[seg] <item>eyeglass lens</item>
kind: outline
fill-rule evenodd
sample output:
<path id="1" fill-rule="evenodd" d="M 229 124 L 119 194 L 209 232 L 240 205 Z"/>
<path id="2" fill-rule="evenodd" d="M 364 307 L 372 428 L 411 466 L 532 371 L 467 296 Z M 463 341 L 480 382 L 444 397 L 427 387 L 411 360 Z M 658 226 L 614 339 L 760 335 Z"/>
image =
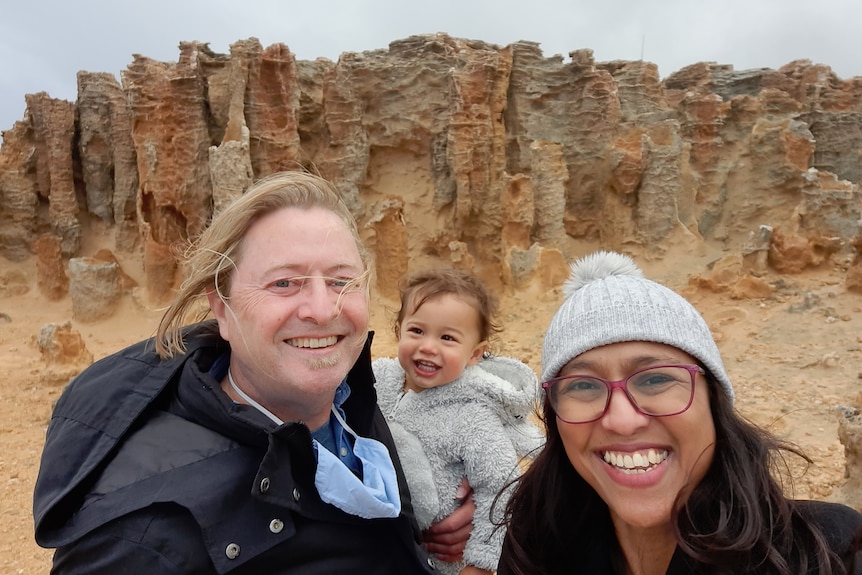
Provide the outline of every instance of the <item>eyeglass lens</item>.
<path id="1" fill-rule="evenodd" d="M 573 423 L 594 421 L 605 413 L 612 390 L 618 387 L 624 388 L 629 399 L 639 411 L 651 416 L 664 416 L 676 414 L 686 410 L 691 403 L 694 384 L 694 372 L 683 366 L 659 366 L 636 372 L 623 381 L 611 382 L 596 377 L 575 375 L 555 379 L 548 391 L 552 406 L 559 417 L 565 421 Z"/>

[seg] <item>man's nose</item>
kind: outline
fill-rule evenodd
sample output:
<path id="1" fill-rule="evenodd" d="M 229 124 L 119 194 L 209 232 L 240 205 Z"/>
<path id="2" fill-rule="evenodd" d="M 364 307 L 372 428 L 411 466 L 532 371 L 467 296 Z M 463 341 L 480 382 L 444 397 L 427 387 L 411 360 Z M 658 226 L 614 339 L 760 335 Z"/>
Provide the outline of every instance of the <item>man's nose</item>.
<path id="1" fill-rule="evenodd" d="M 325 323 L 338 315 L 338 293 L 330 289 L 325 280 L 321 278 L 309 278 L 303 284 L 299 294 L 301 300 L 297 312 L 300 319 L 313 321 L 319 323 Z"/>

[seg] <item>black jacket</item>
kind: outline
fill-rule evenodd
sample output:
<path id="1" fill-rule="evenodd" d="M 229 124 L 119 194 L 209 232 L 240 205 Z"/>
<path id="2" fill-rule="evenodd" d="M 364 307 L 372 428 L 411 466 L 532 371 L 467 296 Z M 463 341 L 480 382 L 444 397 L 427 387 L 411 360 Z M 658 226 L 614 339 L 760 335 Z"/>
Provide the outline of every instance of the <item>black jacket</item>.
<path id="1" fill-rule="evenodd" d="M 355 573 L 405 574 L 433 572 L 419 536 L 398 458 L 388 428 L 376 404 L 370 361 L 371 333 L 361 356 L 347 378 L 352 392 L 343 406 L 351 427 L 360 435 L 382 441 L 393 454 L 402 494 L 402 514 L 396 519 L 365 520 L 345 513 L 321 501 L 313 484 L 316 463 L 308 427 L 289 422 L 277 427 L 256 410 L 232 403 L 208 372 L 215 358 L 229 350 L 212 321 L 190 327 L 186 335 L 188 352 L 164 361 L 155 354 L 152 341 L 141 342 L 91 365 L 67 387 L 56 406 L 48 430 L 33 498 L 37 544 L 57 548 L 52 573 L 278 574 Z"/>

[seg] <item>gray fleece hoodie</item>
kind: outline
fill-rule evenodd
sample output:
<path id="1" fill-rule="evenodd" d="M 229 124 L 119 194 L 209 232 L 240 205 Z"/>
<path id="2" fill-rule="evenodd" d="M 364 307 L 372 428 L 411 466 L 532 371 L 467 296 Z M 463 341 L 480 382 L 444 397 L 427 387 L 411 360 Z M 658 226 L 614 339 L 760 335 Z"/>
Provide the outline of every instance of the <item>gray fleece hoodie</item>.
<path id="1" fill-rule="evenodd" d="M 391 428 L 409 487 L 416 516 L 422 529 L 447 516 L 459 505 L 454 496 L 464 476 L 469 480 L 476 506 L 473 530 L 464 553 L 465 563 L 446 563 L 437 565 L 444 574 L 457 574 L 465 564 L 495 571 L 500 554 L 505 530 L 496 530 L 491 518 L 491 509 L 496 496 L 507 482 L 518 475 L 520 457 L 533 457 L 544 442 L 544 435 L 528 419 L 539 397 L 537 378 L 529 366 L 513 358 L 491 357 L 465 369 L 461 377 L 449 384 L 417 393 L 404 390 L 405 374 L 397 359 L 379 359 L 373 362 L 379 405 Z M 502 498 L 495 509 L 497 519 L 506 500 Z"/>

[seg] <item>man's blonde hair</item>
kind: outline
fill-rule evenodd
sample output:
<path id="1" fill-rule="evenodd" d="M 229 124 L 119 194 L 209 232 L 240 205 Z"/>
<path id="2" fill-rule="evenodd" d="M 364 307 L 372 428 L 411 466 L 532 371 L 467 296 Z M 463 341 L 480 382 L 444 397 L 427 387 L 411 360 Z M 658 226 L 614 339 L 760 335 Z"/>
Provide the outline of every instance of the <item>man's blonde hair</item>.
<path id="1" fill-rule="evenodd" d="M 198 305 L 209 289 L 215 289 L 219 294 L 229 295 L 233 268 L 237 264 L 243 241 L 249 228 L 260 218 L 285 208 L 313 209 L 320 208 L 333 212 L 344 222 L 354 239 L 362 260 L 365 274 L 371 273 L 370 256 L 360 240 L 355 219 L 333 185 L 322 178 L 303 171 L 279 172 L 258 181 L 214 218 L 211 224 L 185 253 L 185 279 L 172 303 L 161 319 L 155 338 L 156 351 L 162 358 L 186 351 L 180 330 L 185 324 L 201 320 L 209 315 L 209 308 Z M 364 282 L 366 291 L 368 282 Z"/>

